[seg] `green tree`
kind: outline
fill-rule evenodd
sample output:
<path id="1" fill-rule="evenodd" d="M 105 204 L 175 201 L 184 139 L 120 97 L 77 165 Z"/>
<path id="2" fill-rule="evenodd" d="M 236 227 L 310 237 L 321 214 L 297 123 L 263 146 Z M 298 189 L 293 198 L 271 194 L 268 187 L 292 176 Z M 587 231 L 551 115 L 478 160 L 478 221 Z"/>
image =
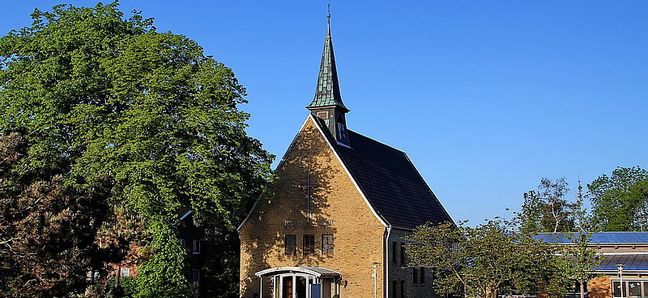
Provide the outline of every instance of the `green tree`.
<path id="1" fill-rule="evenodd" d="M 238 271 L 230 269 L 239 255 L 229 250 L 238 248 L 235 228 L 269 179 L 271 156 L 263 150 L 260 143 L 245 133 L 248 115 L 237 108 L 245 102 L 245 91 L 230 69 L 206 55 L 198 44 L 184 36 L 156 31 L 151 20 L 135 12 L 126 20 L 115 2 L 108 5 L 98 4 L 91 9 L 60 5 L 47 12 L 34 11 L 32 25 L 10 33 L 0 39 L 0 133 L 22 130 L 27 153 L 15 167 L 46 178 L 60 172 L 61 184 L 79 193 L 94 193 L 98 185 L 108 184 L 109 192 L 100 198 L 110 209 L 108 218 L 125 218 L 142 223 L 142 261 L 136 281 L 138 297 L 179 297 L 188 295 L 184 252 L 177 240 L 178 216 L 182 208 L 191 208 L 196 225 L 205 230 L 207 239 L 223 249 L 215 251 L 208 262 L 224 265 L 210 268 L 210 276 L 220 278 L 218 294 L 227 298 L 237 291 Z M 99 231 L 111 231 L 110 225 L 122 225 L 116 220 L 106 220 Z"/>
<path id="2" fill-rule="evenodd" d="M 410 244 L 406 247 L 413 266 L 423 266 L 432 269 L 435 273 L 434 286 L 438 293 L 444 295 L 456 294 L 460 288 L 470 297 L 484 297 L 493 298 L 503 294 L 512 293 L 533 294 L 543 291 L 553 296 L 558 296 L 565 291 L 570 282 L 565 258 L 558 254 L 558 247 L 534 240 L 532 235 L 521 233 L 517 230 L 517 223 L 496 218 L 476 227 L 469 227 L 462 224 L 457 227 L 450 223 L 420 226 L 409 236 Z"/>
<path id="3" fill-rule="evenodd" d="M 578 184 L 578 189 L 576 199 L 576 223 L 578 231 L 571 234 L 571 240 L 573 245 L 565 248 L 564 255 L 568 256 L 570 274 L 571 278 L 577 281 L 579 285 L 580 298 L 584 298 L 586 290 L 585 285 L 592 277 L 591 271 L 599 265 L 600 261 L 595 251 L 590 245 L 590 241 L 593 231 L 593 227 L 591 217 L 583 207 L 585 196 L 580 178 Z"/>
<path id="4" fill-rule="evenodd" d="M 589 197 L 592 203 L 592 217 L 597 229 L 608 231 L 617 231 L 644 230 L 648 228 L 648 197 L 645 190 L 648 189 L 648 171 L 639 167 L 626 168 L 620 167 L 614 170 L 610 176 L 604 175 L 597 178 L 591 183 L 587 185 Z"/>
<path id="5" fill-rule="evenodd" d="M 584 298 L 586 290 L 585 285 L 591 278 L 593 268 L 597 267 L 601 260 L 597 257 L 596 252 L 590 245 L 590 239 L 593 234 L 586 232 L 577 232 L 571 234 L 572 241 L 573 245 L 563 247 L 562 255 L 566 256 L 568 273 L 569 277 L 578 282 L 580 297 Z"/>
<path id="6" fill-rule="evenodd" d="M 572 202 L 568 201 L 565 197 L 569 189 L 565 178 L 561 178 L 554 181 L 546 178 L 542 178 L 537 190 L 532 190 L 524 193 L 524 201 L 521 212 L 518 215 L 521 224 L 521 228 L 526 232 L 532 233 L 543 232 L 569 232 L 574 230 L 579 222 L 578 218 L 579 212 L 582 208 L 582 201 Z"/>

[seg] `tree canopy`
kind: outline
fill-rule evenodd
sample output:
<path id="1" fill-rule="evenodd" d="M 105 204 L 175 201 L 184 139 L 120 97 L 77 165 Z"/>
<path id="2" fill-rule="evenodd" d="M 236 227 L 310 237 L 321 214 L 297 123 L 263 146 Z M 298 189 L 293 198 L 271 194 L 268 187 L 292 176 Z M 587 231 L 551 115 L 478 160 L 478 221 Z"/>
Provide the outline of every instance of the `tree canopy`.
<path id="1" fill-rule="evenodd" d="M 245 212 L 262 191 L 269 177 L 271 156 L 263 150 L 260 142 L 246 134 L 248 115 L 237 108 L 245 102 L 245 90 L 228 67 L 208 56 L 197 43 L 182 35 L 158 32 L 153 25 L 153 20 L 144 18 L 136 11 L 126 18 L 115 3 L 87 8 L 59 5 L 46 12 L 34 11 L 32 25 L 0 37 L 0 133 L 6 136 L 18 132 L 23 152 L 20 158 L 10 163 L 3 174 L 27 177 L 24 188 L 1 194 L 8 203 L 2 205 L 3 223 L 21 197 L 16 195 L 25 191 L 33 184 L 44 183 L 40 196 L 56 191 L 54 198 L 73 210 L 108 205 L 108 215 L 82 219 L 95 223 L 91 230 L 70 230 L 66 241 L 75 242 L 91 234 L 100 252 L 107 244 L 97 243 L 97 235 L 119 237 L 118 246 L 142 257 L 136 281 L 136 297 L 176 297 L 188 295 L 188 284 L 185 277 L 185 252 L 177 242 L 177 227 L 181 209 L 191 208 L 195 224 L 206 231 L 208 239 L 229 250 L 238 248 L 235 228 Z M 226 297 L 236 291 L 237 274 L 224 265 L 220 272 L 212 272 L 221 279 L 232 281 L 218 293 Z M 213 257 L 213 263 L 231 262 L 238 254 L 226 250 Z M 115 227 L 141 227 L 137 237 L 125 237 Z M 16 261 L 16 252 L 2 247 L 2 263 Z M 97 266 L 95 261 L 84 259 L 79 263 L 86 267 Z M 83 291 L 83 285 L 69 285 L 70 291 Z M 67 199 L 67 191 L 84 196 Z M 44 201 L 32 201 L 33 205 L 44 209 Z M 33 262 L 47 262 L 43 256 Z"/>
<path id="2" fill-rule="evenodd" d="M 434 286 L 438 293 L 444 295 L 457 294 L 462 289 L 468 297 L 494 297 L 505 294 L 535 294 L 543 292 L 555 298 L 566 292 L 571 283 L 571 279 L 575 277 L 573 270 L 573 260 L 564 248 L 535 240 L 533 234 L 521 233 L 516 222 L 499 219 L 494 219 L 473 228 L 462 224 L 457 227 L 450 223 L 420 226 L 410 235 L 407 250 L 412 266 L 424 266 L 434 271 Z"/>
<path id="3" fill-rule="evenodd" d="M 611 231 L 626 231 L 637 230 L 644 231 L 648 229 L 648 171 L 639 167 L 633 167 L 629 168 L 619 167 L 612 172 L 609 176 L 604 174 L 597 178 L 587 186 L 590 199 L 592 203 L 592 211 L 593 223 L 598 230 Z"/>
<path id="4" fill-rule="evenodd" d="M 564 232 L 573 231 L 577 224 L 577 220 L 576 216 L 580 206 L 576 202 L 572 202 L 566 198 L 569 188 L 565 178 L 563 178 L 553 181 L 547 178 L 542 178 L 537 190 L 532 190 L 524 193 L 524 201 L 521 212 L 519 213 L 521 228 L 527 232 Z"/>

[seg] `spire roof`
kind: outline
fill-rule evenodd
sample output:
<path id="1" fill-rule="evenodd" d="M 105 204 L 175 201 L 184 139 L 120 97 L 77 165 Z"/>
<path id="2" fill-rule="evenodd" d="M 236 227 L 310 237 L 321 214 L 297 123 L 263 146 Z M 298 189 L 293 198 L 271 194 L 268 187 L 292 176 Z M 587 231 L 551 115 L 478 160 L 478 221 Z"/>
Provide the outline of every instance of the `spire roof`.
<path id="1" fill-rule="evenodd" d="M 344 105 L 341 98 L 336 66 L 331 35 L 331 16 L 329 12 L 327 16 L 327 34 L 325 40 L 324 46 L 318 78 L 316 93 L 314 98 L 307 108 L 311 108 L 329 106 L 336 106 L 340 107 L 346 111 L 349 111 Z"/>

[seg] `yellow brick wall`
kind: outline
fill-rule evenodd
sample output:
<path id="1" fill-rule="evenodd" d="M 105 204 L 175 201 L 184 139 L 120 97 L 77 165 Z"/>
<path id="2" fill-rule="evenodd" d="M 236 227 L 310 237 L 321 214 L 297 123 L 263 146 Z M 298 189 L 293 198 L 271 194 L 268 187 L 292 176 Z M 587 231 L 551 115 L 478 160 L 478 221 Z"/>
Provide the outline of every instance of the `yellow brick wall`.
<path id="1" fill-rule="evenodd" d="M 376 261 L 380 263 L 377 285 L 378 289 L 378 296 L 382 297 L 383 280 L 382 274 L 384 258 L 383 251 L 385 228 L 366 203 L 355 185 L 319 131 L 314 121 L 309 117 L 286 154 L 277 171 L 277 180 L 273 188 L 273 195 L 268 195 L 259 201 L 240 230 L 241 248 L 240 280 L 242 297 L 253 297 L 254 293 L 258 293 L 258 278 L 253 274 L 266 268 L 290 266 L 315 266 L 324 267 L 341 272 L 344 286 L 340 297 L 373 297 L 372 263 Z M 334 234 L 335 251 L 333 256 L 321 256 L 321 234 Z M 284 234 L 297 234 L 297 256 L 284 256 Z M 302 237 L 304 233 L 315 234 L 315 255 L 307 256 L 302 255 Z M 307 206 L 306 191 L 303 186 L 307 180 L 309 172 L 313 186 L 312 219 L 310 225 L 306 213 Z M 292 227 L 286 227 L 285 220 L 292 222 Z M 264 289 L 264 298 L 268 295 L 270 289 Z M 332 221 L 332 225 L 322 224 Z"/>
<path id="2" fill-rule="evenodd" d="M 403 264 L 401 256 L 403 253 L 403 247 L 400 245 L 407 242 L 405 238 L 411 233 L 408 231 L 397 229 L 392 229 L 389 239 L 389 244 L 387 249 L 389 258 L 389 267 L 388 280 L 390 281 L 389 288 L 390 296 L 396 289 L 399 293 L 401 291 L 400 287 L 405 287 L 402 290 L 404 297 L 421 298 L 430 298 L 439 297 L 435 293 L 433 286 L 433 274 L 432 270 L 426 269 L 424 283 L 414 284 L 413 275 L 413 268 L 409 266 L 406 255 Z M 399 286 L 395 289 L 392 288 L 393 282 L 394 281 L 398 282 Z M 393 243 L 396 242 L 396 250 L 395 261 L 394 258 Z"/>

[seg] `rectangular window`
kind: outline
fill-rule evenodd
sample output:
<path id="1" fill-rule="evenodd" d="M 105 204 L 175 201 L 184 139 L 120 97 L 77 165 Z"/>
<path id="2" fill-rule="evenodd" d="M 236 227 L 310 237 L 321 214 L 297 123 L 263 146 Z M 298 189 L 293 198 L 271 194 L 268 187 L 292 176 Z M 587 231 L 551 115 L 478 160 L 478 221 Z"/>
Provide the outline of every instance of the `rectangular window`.
<path id="1" fill-rule="evenodd" d="M 306 234 L 304 235 L 303 236 L 303 254 L 306 255 L 310 255 L 314 253 L 315 245 L 315 238 L 313 234 Z"/>
<path id="2" fill-rule="evenodd" d="M 426 282 L 425 279 L 425 268 L 423 267 L 420 268 L 419 276 L 420 282 L 418 283 L 423 284 Z"/>
<path id="3" fill-rule="evenodd" d="M 418 284 L 419 282 L 419 275 L 418 268 L 412 268 L 413 279 L 411 280 L 413 280 L 413 284 Z"/>
<path id="4" fill-rule="evenodd" d="M 641 289 L 641 282 L 637 282 L 633 281 L 632 282 L 628 282 L 628 296 L 631 297 L 640 297 L 642 296 Z"/>
<path id="5" fill-rule="evenodd" d="M 400 297 L 402 298 L 406 298 L 407 296 L 406 297 L 405 286 L 405 281 L 401 281 L 400 284 Z"/>
<path id="6" fill-rule="evenodd" d="M 333 234 L 323 234 L 322 237 L 322 254 L 325 255 L 332 256 L 334 252 L 334 245 Z"/>
<path id="7" fill-rule="evenodd" d="M 130 275 L 130 268 L 124 267 L 123 266 L 120 270 L 120 276 L 123 277 L 129 277 Z"/>
<path id="8" fill-rule="evenodd" d="M 199 255 L 201 252 L 201 241 L 199 240 L 193 240 L 192 251 L 193 254 L 195 255 Z"/>
<path id="9" fill-rule="evenodd" d="M 626 297 L 628 296 L 627 289 L 627 282 L 623 282 L 623 291 L 622 291 L 621 287 L 621 283 L 617 281 L 616 281 L 614 282 L 613 283 L 613 297 Z M 623 292 L 623 296 L 622 293 Z"/>
<path id="10" fill-rule="evenodd" d="M 194 287 L 198 287 L 200 283 L 200 269 L 192 269 L 192 273 L 191 280 L 192 284 Z"/>
<path id="11" fill-rule="evenodd" d="M 406 266 L 407 262 L 406 255 L 405 245 L 404 243 L 400 243 L 400 261 L 402 266 Z"/>
<path id="12" fill-rule="evenodd" d="M 284 243 L 285 251 L 285 255 L 289 256 L 293 256 L 296 255 L 296 235 L 285 235 Z"/>
<path id="13" fill-rule="evenodd" d="M 86 282 L 90 283 L 94 283 L 99 280 L 100 276 L 100 272 L 97 270 L 92 269 L 88 271 L 86 275 Z"/>
<path id="14" fill-rule="evenodd" d="M 394 241 L 392 243 L 392 261 L 394 264 L 398 264 L 398 254 L 397 256 L 398 243 Z"/>

